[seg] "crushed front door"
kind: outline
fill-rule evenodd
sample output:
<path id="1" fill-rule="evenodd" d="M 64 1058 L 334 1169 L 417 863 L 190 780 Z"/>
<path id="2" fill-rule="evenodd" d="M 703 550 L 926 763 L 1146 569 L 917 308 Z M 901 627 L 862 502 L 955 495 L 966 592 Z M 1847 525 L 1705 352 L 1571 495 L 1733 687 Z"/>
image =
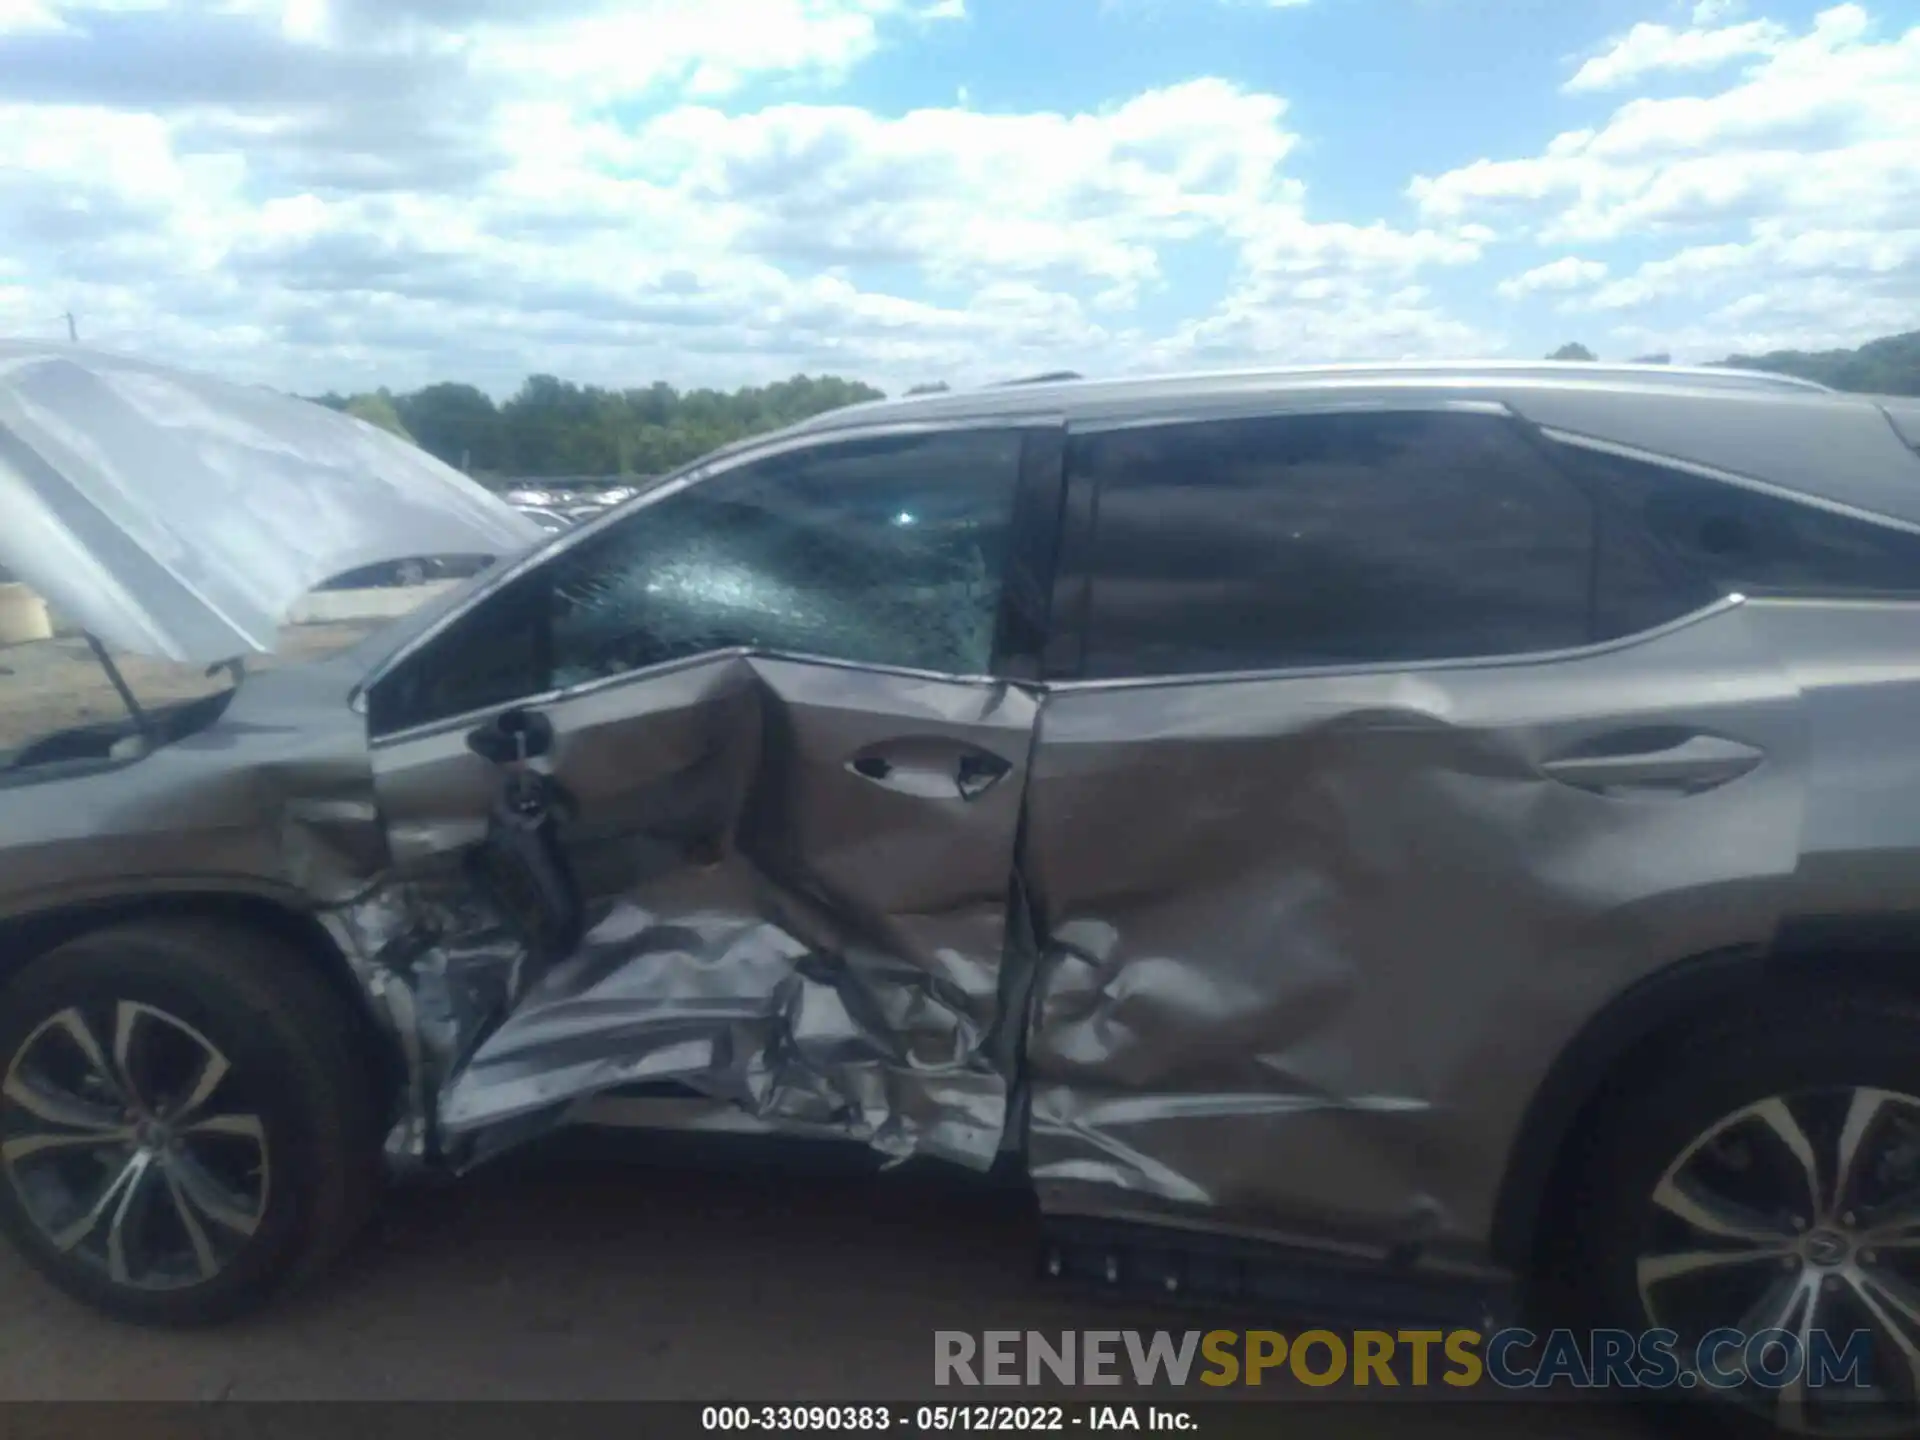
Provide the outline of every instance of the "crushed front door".
<path id="1" fill-rule="evenodd" d="M 437 1105 L 443 1136 L 469 1135 L 622 1086 L 670 1080 L 736 1104 L 765 1122 L 842 1132 L 896 1156 L 926 1152 L 985 1168 L 1006 1128 L 1010 1038 L 1001 1023 L 1009 884 L 1038 702 L 1029 690 L 992 676 L 1005 631 L 1001 600 L 1025 434 L 966 430 L 820 444 L 740 463 L 661 494 L 495 592 L 379 682 L 370 702 L 377 781 L 397 865 L 412 891 L 442 916 L 443 938 L 418 961 L 455 1032 Z M 473 753 L 474 731 L 497 752 L 501 734 L 531 733 L 553 802 L 552 832 L 582 913 L 579 944 L 541 958 L 472 865 L 506 778 L 522 768 Z"/>

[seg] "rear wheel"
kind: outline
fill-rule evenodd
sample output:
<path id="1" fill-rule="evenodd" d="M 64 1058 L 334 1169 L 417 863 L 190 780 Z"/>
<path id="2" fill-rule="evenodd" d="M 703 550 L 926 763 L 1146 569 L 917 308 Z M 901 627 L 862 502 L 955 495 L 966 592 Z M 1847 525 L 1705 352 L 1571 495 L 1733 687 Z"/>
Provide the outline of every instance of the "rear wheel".
<path id="1" fill-rule="evenodd" d="M 380 1116 L 373 1078 L 353 1038 L 357 1016 L 309 969 L 306 958 L 268 935 L 223 924 L 157 923 L 113 928 L 82 937 L 32 963 L 0 995 L 0 1226 L 55 1285 L 116 1318 L 169 1325 L 219 1320 L 258 1306 L 287 1283 L 314 1272 L 351 1239 L 378 1192 Z"/>
<path id="2" fill-rule="evenodd" d="M 1920 1414 L 1920 1010 L 1907 1001 L 1861 999 L 1770 1008 L 1702 1027 L 1649 1074 L 1620 1077 L 1572 1174 L 1558 1263 L 1591 1324 L 1637 1332 L 1672 1331 L 1682 1393 L 1723 1402 L 1723 1414 L 1792 1433 L 1914 1434 Z"/>

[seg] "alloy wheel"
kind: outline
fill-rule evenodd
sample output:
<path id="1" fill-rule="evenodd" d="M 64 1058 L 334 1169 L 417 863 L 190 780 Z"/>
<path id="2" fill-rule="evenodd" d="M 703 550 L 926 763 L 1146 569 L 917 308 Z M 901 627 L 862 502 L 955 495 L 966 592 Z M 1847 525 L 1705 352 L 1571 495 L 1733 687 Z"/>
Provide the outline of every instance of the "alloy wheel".
<path id="1" fill-rule="evenodd" d="M 122 998 L 104 1006 L 68 1006 L 35 1027 L 11 1057 L 0 1090 L 0 1162 L 27 1217 L 55 1253 L 98 1269 L 115 1285 L 144 1290 L 174 1290 L 206 1284 L 227 1268 L 257 1231 L 267 1212 L 270 1175 L 266 1127 L 228 1056 L 191 1024 L 153 1005 Z"/>
<path id="2" fill-rule="evenodd" d="M 1822 1434 L 1886 1433 L 1911 1429 L 1920 1391 L 1920 1097 L 1870 1087 L 1840 1087 L 1767 1098 L 1723 1117 L 1687 1145 L 1654 1186 L 1636 1277 L 1643 1312 L 1651 1327 L 1676 1332 L 1685 1385 L 1709 1382 L 1785 1430 Z M 1713 1377 L 1693 1368 L 1703 1340 L 1719 1329 L 1769 1337 L 1750 1348 L 1723 1343 L 1712 1350 Z M 1863 1362 L 1853 1381 L 1838 1379 L 1854 1354 Z M 1819 1357 L 1829 1357 L 1823 1386 Z"/>

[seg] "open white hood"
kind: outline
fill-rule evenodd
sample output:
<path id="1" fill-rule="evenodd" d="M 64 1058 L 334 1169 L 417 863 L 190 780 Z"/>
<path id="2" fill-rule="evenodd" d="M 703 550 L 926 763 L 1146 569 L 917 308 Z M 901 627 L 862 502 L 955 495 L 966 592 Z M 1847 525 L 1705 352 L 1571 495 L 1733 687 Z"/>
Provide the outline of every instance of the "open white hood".
<path id="1" fill-rule="evenodd" d="M 293 604 L 319 583 L 362 566 L 417 556 L 506 554 L 541 538 L 540 528 L 471 480 L 396 436 L 318 405 L 133 359 L 43 342 L 0 341 L 0 564 L 105 643 L 122 650 L 191 662 L 210 662 L 274 648 L 279 624 Z"/>

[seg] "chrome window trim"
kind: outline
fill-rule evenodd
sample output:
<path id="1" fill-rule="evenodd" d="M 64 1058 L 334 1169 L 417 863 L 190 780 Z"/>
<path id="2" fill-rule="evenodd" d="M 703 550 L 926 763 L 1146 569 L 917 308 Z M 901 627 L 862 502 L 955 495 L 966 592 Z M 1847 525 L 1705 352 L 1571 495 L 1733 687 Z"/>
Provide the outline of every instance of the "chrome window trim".
<path id="1" fill-rule="evenodd" d="M 1281 667 L 1267 669 L 1054 681 L 1047 685 L 1048 692 L 1071 692 L 1349 677 L 1372 675 L 1509 668 L 1576 662 L 1637 647 L 1728 613 L 1748 603 L 1748 597 L 1735 592 L 1655 627 L 1583 646 L 1502 655 L 1449 657 L 1415 661 L 1350 663 L 1340 665 Z"/>
<path id="2" fill-rule="evenodd" d="M 1388 394 L 1342 399 L 1330 398 L 1325 391 L 1300 391 L 1278 395 L 1229 393 L 1215 397 L 1196 397 L 1179 408 L 1146 415 L 1081 416 L 1070 421 L 1067 429 L 1072 436 L 1107 434 L 1137 430 L 1273 419 L 1293 419 L 1311 416 L 1355 414 L 1367 415 L 1448 413 L 1481 415 L 1520 423 L 1520 418 L 1509 405 L 1499 400 L 1440 396 L 1409 398 Z"/>
<path id="3" fill-rule="evenodd" d="M 933 682 L 977 688 L 1004 687 L 1040 690 L 1038 683 L 1014 681 L 990 675 L 955 674 L 750 647 L 731 647 L 673 659 L 615 675 L 600 677 L 482 707 L 370 738 L 369 744 L 373 750 L 429 738 L 479 722 L 510 709 L 524 707 L 545 708 L 725 660 L 764 660 L 874 674 L 921 682 Z"/>
<path id="4" fill-rule="evenodd" d="M 459 606 L 380 661 L 359 682 L 350 698 L 351 709 L 365 716 L 369 692 L 395 670 L 503 588 L 634 514 L 698 484 L 751 464 L 801 450 L 843 445 L 867 440 L 980 431 L 1022 431 L 1066 424 L 1063 416 L 1009 419 L 993 416 L 855 426 L 828 432 L 778 433 L 759 442 L 712 453 L 621 504 L 530 549 Z M 824 657 L 791 657 L 744 647 L 729 647 L 623 674 L 473 710 L 444 722 L 493 714 L 510 707 L 548 704 L 614 680 L 625 680 L 727 655 L 759 655 L 944 680 L 968 679 L 940 673 L 831 660 Z M 375 745 L 397 735 L 407 735 L 443 724 L 438 720 L 372 739 Z"/>

